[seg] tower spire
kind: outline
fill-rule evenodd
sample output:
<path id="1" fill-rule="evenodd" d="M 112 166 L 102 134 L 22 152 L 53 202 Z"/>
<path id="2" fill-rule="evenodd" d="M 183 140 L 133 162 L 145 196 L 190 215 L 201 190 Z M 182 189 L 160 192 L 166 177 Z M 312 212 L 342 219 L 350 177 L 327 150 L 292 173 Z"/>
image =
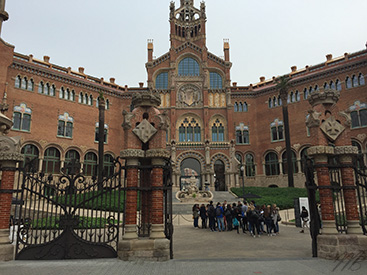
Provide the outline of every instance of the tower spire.
<path id="1" fill-rule="evenodd" d="M 3 21 L 5 21 L 9 19 L 9 15 L 8 14 L 5 10 L 5 0 L 0 0 L 0 36 L 1 38 L 1 33 L 2 25 Z"/>

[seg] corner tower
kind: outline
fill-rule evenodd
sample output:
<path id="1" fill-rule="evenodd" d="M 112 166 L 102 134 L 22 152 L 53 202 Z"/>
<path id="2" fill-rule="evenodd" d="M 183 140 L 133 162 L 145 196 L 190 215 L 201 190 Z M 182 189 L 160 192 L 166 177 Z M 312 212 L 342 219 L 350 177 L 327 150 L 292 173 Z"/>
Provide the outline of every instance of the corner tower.
<path id="1" fill-rule="evenodd" d="M 205 3 L 201 1 L 200 10 L 194 7 L 194 0 L 181 0 L 180 7 L 177 9 L 175 9 L 175 3 L 171 1 L 170 8 L 170 33 L 171 47 L 177 48 L 181 43 L 188 41 L 195 43 L 198 47 L 205 47 L 206 43 L 206 29 L 205 31 L 206 18 Z"/>

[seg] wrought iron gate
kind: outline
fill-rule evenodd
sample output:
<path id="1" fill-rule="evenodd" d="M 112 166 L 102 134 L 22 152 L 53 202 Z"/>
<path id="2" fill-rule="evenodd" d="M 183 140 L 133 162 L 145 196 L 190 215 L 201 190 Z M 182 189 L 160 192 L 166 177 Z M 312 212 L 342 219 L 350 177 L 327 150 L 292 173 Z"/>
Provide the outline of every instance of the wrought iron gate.
<path id="1" fill-rule="evenodd" d="M 42 173 L 36 173 L 32 162 L 26 165 L 19 175 L 21 184 L 20 195 L 21 204 L 16 224 L 18 228 L 16 250 L 16 260 L 80 259 L 117 257 L 117 248 L 121 223 L 121 206 L 123 202 L 123 195 L 121 189 L 121 166 L 117 159 L 115 163 L 116 173 L 110 177 L 105 177 L 99 184 L 95 178 L 87 180 L 80 172 L 80 164 L 74 161 L 62 169 L 62 174 L 58 179 L 51 175 L 47 176 Z"/>
<path id="2" fill-rule="evenodd" d="M 310 212 L 310 231 L 312 239 L 312 246 L 313 256 L 317 258 L 317 235 L 319 235 L 322 222 L 316 202 L 316 195 L 317 191 L 324 189 L 332 190 L 334 208 L 335 224 L 336 228 L 339 233 L 347 233 L 347 222 L 344 195 L 344 190 L 348 189 L 352 189 L 356 191 L 361 229 L 366 236 L 367 212 L 367 168 L 364 166 L 360 166 L 361 162 L 357 162 L 357 158 L 352 164 L 348 165 L 338 163 L 335 159 L 330 159 L 328 164 L 321 164 L 315 165 L 311 159 L 307 159 L 305 162 L 305 167 L 306 187 L 308 191 L 308 196 Z M 315 181 L 314 178 L 315 169 L 323 167 L 328 168 L 330 180 L 330 185 L 326 186 L 318 186 Z M 351 168 L 354 170 L 355 182 L 355 186 L 343 186 L 341 178 L 341 168 Z"/>

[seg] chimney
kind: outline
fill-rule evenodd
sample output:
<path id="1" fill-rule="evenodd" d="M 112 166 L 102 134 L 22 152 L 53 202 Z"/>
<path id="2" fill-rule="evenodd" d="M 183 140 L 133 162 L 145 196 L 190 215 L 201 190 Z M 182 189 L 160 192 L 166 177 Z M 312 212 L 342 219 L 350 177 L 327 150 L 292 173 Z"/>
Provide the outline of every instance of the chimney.
<path id="1" fill-rule="evenodd" d="M 115 78 L 111 77 L 110 79 L 110 83 L 115 84 Z"/>
<path id="2" fill-rule="evenodd" d="M 234 82 L 232 83 L 233 87 L 237 87 L 237 82 Z"/>
<path id="3" fill-rule="evenodd" d="M 128 90 L 128 85 L 125 85 L 124 88 L 125 92 L 129 91 Z"/>
<path id="4" fill-rule="evenodd" d="M 327 54 L 326 56 L 327 62 L 332 60 L 332 54 Z"/>
<path id="5" fill-rule="evenodd" d="M 144 84 L 143 82 L 139 82 L 139 87 L 142 88 L 143 88 Z"/>
<path id="6" fill-rule="evenodd" d="M 346 61 L 347 60 L 349 59 L 349 54 L 348 53 L 344 53 L 344 57 Z"/>
<path id="7" fill-rule="evenodd" d="M 291 70 L 293 73 L 297 71 L 297 66 L 293 66 L 292 65 Z"/>
<path id="8" fill-rule="evenodd" d="M 307 65 L 305 66 L 306 72 L 309 72 L 309 66 Z"/>
<path id="9" fill-rule="evenodd" d="M 84 68 L 83 67 L 79 67 L 78 70 L 80 74 L 84 74 Z"/>
<path id="10" fill-rule="evenodd" d="M 229 39 L 225 39 L 223 40 L 224 42 L 224 55 L 225 61 L 229 62 L 230 61 L 229 50 L 230 48 L 229 43 Z"/>
<path id="11" fill-rule="evenodd" d="M 148 43 L 147 47 L 148 51 L 148 62 L 149 62 L 153 61 L 153 39 L 148 39 Z"/>
<path id="12" fill-rule="evenodd" d="M 43 59 L 45 63 L 49 63 L 50 59 L 50 57 L 48 56 L 44 56 Z"/>
<path id="13" fill-rule="evenodd" d="M 264 82 L 265 81 L 265 77 L 263 76 L 260 77 L 260 82 Z"/>

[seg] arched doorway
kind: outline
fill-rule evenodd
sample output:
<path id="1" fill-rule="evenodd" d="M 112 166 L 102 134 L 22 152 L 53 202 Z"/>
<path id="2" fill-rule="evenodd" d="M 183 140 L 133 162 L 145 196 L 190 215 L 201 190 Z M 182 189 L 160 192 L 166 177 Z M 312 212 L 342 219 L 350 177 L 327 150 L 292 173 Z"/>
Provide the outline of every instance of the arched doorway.
<path id="1" fill-rule="evenodd" d="M 193 158 L 187 158 L 187 159 L 182 160 L 180 170 L 181 168 L 180 185 L 180 190 L 181 190 L 191 185 L 191 184 L 195 184 L 200 190 L 202 189 L 201 174 L 201 165 L 199 161 Z"/>
<path id="2" fill-rule="evenodd" d="M 214 168 L 215 186 L 215 191 L 226 191 L 225 176 L 225 166 L 222 160 L 216 160 L 214 164 Z"/>

